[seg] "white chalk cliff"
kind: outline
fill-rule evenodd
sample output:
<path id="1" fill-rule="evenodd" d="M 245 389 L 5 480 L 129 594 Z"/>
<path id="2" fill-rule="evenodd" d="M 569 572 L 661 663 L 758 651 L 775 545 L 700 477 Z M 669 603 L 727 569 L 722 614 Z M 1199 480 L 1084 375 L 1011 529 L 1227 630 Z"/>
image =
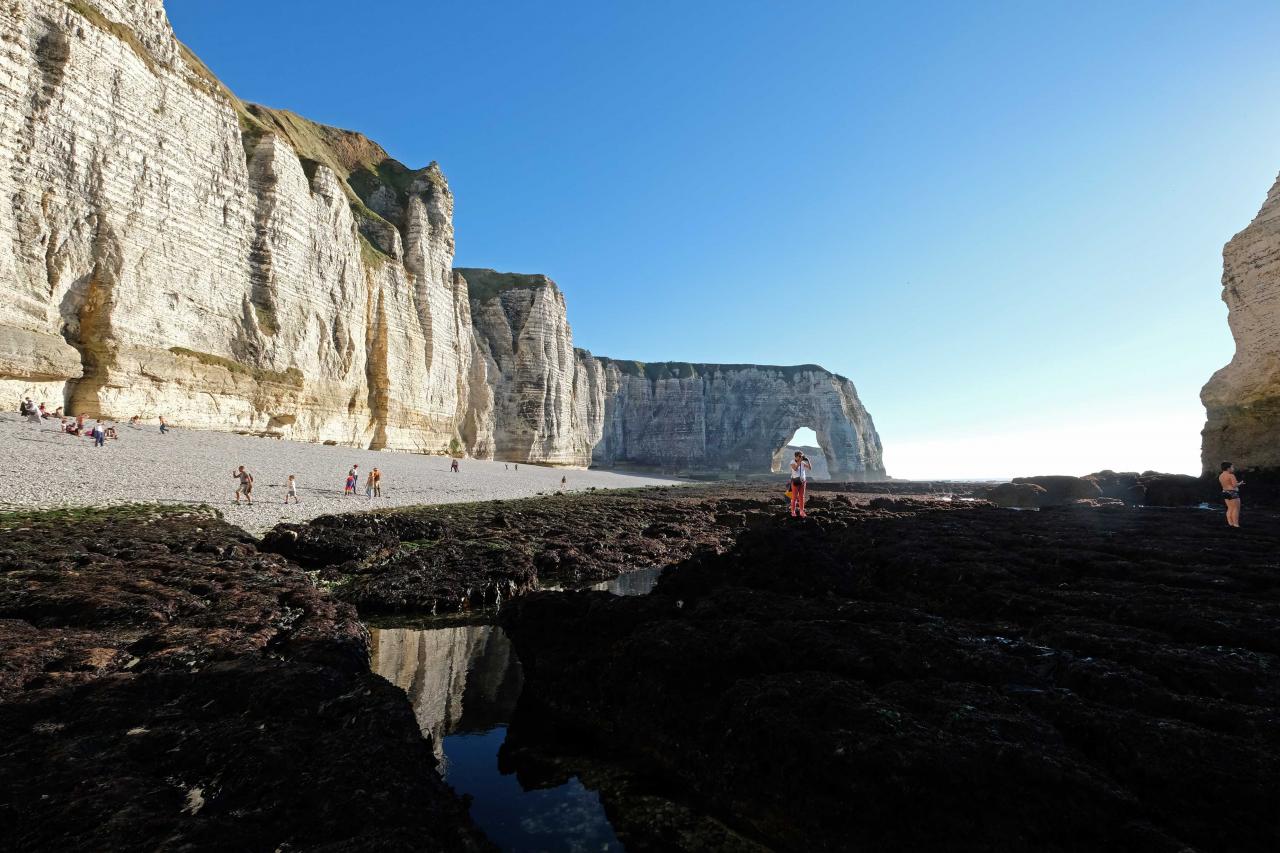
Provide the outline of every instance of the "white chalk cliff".
<path id="1" fill-rule="evenodd" d="M 30 397 L 73 412 L 116 419 L 164 415 L 174 425 L 279 435 L 300 440 L 569 465 L 669 465 L 674 458 L 696 468 L 757 467 L 801 425 L 812 425 L 830 446 L 833 477 L 882 475 L 875 429 L 847 381 L 816 368 L 695 365 L 694 376 L 668 376 L 575 351 L 560 290 L 547 278 L 453 269 L 453 198 L 440 168 L 407 169 L 366 137 L 237 100 L 173 35 L 161 0 L 8 0 L 0 6 L 0 285 L 0 398 Z M 759 408 L 778 393 L 787 400 Z"/>
<path id="2" fill-rule="evenodd" d="M 1280 180 L 1276 180 L 1254 220 L 1226 244 L 1223 251 L 1222 297 L 1228 308 L 1228 322 L 1237 347 L 1230 363 L 1216 372 L 1202 390 L 1201 399 L 1207 410 L 1207 422 L 1202 434 L 1202 466 L 1204 471 L 1217 475 L 1220 461 L 1233 461 L 1239 469 L 1280 469 L 1280 354 Z"/>

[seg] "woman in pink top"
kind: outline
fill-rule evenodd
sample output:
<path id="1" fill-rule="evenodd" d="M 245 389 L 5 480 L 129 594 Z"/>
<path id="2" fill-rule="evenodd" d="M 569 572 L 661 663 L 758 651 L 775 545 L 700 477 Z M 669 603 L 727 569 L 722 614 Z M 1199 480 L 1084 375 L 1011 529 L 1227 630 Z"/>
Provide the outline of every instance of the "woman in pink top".
<path id="1" fill-rule="evenodd" d="M 793 460 L 790 465 L 791 473 L 791 488 L 792 496 L 790 512 L 792 516 L 806 517 L 805 506 L 807 479 L 808 472 L 811 468 L 811 464 L 807 457 L 800 451 L 796 451 Z"/>

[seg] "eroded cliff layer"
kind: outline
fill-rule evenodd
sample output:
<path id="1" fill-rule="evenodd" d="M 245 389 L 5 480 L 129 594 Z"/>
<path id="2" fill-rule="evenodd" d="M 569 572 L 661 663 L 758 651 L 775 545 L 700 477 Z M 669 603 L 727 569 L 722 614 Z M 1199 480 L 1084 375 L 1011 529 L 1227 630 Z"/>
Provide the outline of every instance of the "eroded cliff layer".
<path id="1" fill-rule="evenodd" d="M 1207 411 L 1207 422 L 1202 434 L 1202 466 L 1206 472 L 1218 473 L 1220 461 L 1230 460 L 1243 469 L 1280 469 L 1280 333 L 1280 181 L 1276 181 L 1255 219 L 1224 246 L 1223 298 L 1229 309 L 1228 320 L 1237 347 L 1231 362 L 1213 375 L 1200 394 Z"/>
<path id="2" fill-rule="evenodd" d="M 0 189 L 7 200 L 0 212 L 0 394 L 28 394 L 79 412 L 116 418 L 161 415 L 180 425 L 276 432 L 303 439 L 418 450 L 442 449 L 455 439 L 471 352 L 468 300 L 452 273 L 452 196 L 437 167 L 410 171 L 365 137 L 238 101 L 174 38 L 160 0 L 18 0 L 0 7 Z"/>

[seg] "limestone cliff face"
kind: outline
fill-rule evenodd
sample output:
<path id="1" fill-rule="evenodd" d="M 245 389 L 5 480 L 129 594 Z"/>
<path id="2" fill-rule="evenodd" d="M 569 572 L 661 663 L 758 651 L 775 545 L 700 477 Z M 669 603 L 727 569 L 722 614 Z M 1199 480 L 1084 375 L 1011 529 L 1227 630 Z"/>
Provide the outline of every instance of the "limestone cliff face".
<path id="1" fill-rule="evenodd" d="M 599 359 L 574 348 L 563 295 L 549 278 L 454 269 L 453 196 L 438 166 L 409 170 L 367 137 L 238 100 L 173 35 L 161 0 L 8 0 L 0 4 L 0 218 L 0 400 L 29 396 L 71 412 L 116 419 L 164 415 L 173 425 L 267 433 L 305 440 L 564 465 L 631 465 L 686 470 L 764 470 L 798 425 L 817 430 L 834 476 L 880 477 L 879 439 L 850 382 L 816 367 L 789 368 L 713 365 L 648 365 Z"/>
<path id="2" fill-rule="evenodd" d="M 85 413 L 116 418 L 163 415 L 178 425 L 274 432 L 296 438 L 405 449 L 441 450 L 455 440 L 473 350 L 465 285 L 452 274 L 452 197 L 438 168 L 409 171 L 361 135 L 315 125 L 288 114 L 241 104 L 175 39 L 159 0 L 16 0 L 0 7 L 0 188 L 9 201 L 0 212 L 0 395 L 26 394 Z"/>
<path id="3" fill-rule="evenodd" d="M 850 380 L 813 365 L 790 367 L 670 363 L 652 364 L 597 358 L 605 385 L 602 437 L 594 452 L 593 463 L 602 466 L 632 465 L 678 471 L 735 471 L 746 473 L 777 471 L 782 450 L 798 427 L 811 427 L 816 433 L 833 479 L 877 480 L 885 476 L 880 439 Z M 592 359 L 585 351 L 580 358 Z"/>
<path id="4" fill-rule="evenodd" d="M 471 316 L 480 357 L 484 362 L 493 397 L 491 417 L 492 453 L 496 459 L 580 466 L 590 465 L 593 446 L 600 440 L 603 393 L 595 365 L 576 357 L 564 296 L 552 280 L 542 275 L 523 275 L 478 269 L 461 269 L 471 297 Z M 477 412 L 474 419 L 479 424 L 484 418 Z"/>
<path id="5" fill-rule="evenodd" d="M 1200 393 L 1208 418 L 1203 432 L 1202 465 L 1205 471 L 1217 474 L 1220 461 L 1231 460 L 1241 469 L 1280 469 L 1280 353 L 1280 181 L 1276 181 L 1253 222 L 1224 246 L 1223 298 L 1229 309 L 1228 321 L 1236 343 L 1236 352 L 1230 364 L 1216 372 Z"/>

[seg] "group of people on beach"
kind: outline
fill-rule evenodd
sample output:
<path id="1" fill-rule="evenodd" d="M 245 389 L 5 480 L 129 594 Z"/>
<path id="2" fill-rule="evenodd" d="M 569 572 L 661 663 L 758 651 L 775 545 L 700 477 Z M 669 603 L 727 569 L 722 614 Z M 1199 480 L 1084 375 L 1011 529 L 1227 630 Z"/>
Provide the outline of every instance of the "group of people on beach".
<path id="1" fill-rule="evenodd" d="M 66 416 L 61 406 L 50 412 L 44 402 L 37 404 L 28 396 L 19 403 L 19 414 L 31 423 L 41 424 L 46 420 L 57 420 L 59 432 L 74 436 L 91 438 L 94 442 L 95 447 L 103 447 L 107 439 L 118 439 L 119 435 L 114 423 L 100 419 L 95 419 L 91 425 L 86 415 L 82 413 L 73 418 Z M 141 415 L 135 415 L 129 419 L 129 426 L 140 430 L 142 423 Z M 159 416 L 159 430 L 161 434 L 167 433 L 169 428 L 164 417 Z"/>
<path id="2" fill-rule="evenodd" d="M 243 464 L 231 471 L 231 477 L 236 480 L 235 503 L 240 505 L 242 497 L 249 506 L 253 505 L 252 494 L 255 479 Z M 365 495 L 370 499 L 381 496 L 381 488 L 382 472 L 376 466 L 365 476 Z M 297 505 L 301 502 L 298 494 L 299 482 L 296 474 L 289 474 L 285 484 L 284 504 L 288 505 L 291 501 Z M 359 479 L 359 464 L 353 464 L 347 474 L 343 491 L 343 496 L 356 496 Z"/>
<path id="3" fill-rule="evenodd" d="M 247 471 L 244 465 L 240 465 L 237 469 L 233 470 L 231 477 L 237 481 L 235 493 L 235 501 L 237 505 L 241 503 L 241 497 L 245 498 L 248 505 L 253 506 L 252 493 L 254 482 L 252 474 Z M 291 497 L 295 504 L 300 503 L 298 495 L 298 482 L 295 475 L 289 474 L 285 486 L 286 490 L 284 504 L 289 504 Z"/>
<path id="4" fill-rule="evenodd" d="M 38 423 L 45 419 L 62 418 L 64 409 L 60 406 L 51 412 L 47 409 L 46 405 L 43 401 L 37 405 L 28 396 L 19 403 L 19 414 L 31 422 Z"/>
<path id="5" fill-rule="evenodd" d="M 235 503 L 240 505 L 242 497 L 249 506 L 253 505 L 252 494 L 255 479 L 243 464 L 231 471 L 231 477 L 236 480 Z M 363 494 L 371 500 L 382 496 L 382 473 L 378 467 L 374 467 L 365 475 Z M 360 471 L 358 463 L 351 466 L 346 476 L 342 493 L 344 497 L 359 496 Z M 298 480 L 295 474 L 289 474 L 285 484 L 284 504 L 300 503 L 298 492 Z M 455 457 L 451 462 L 450 470 L 455 473 L 459 471 L 458 461 Z M 562 476 L 561 489 L 567 488 L 567 477 Z"/>
<path id="6" fill-rule="evenodd" d="M 381 480 L 382 474 L 378 468 L 374 467 L 367 473 L 365 481 L 365 496 L 370 499 L 381 496 Z M 347 475 L 343 496 L 356 496 L 359 479 L 359 465 L 354 463 Z"/>

